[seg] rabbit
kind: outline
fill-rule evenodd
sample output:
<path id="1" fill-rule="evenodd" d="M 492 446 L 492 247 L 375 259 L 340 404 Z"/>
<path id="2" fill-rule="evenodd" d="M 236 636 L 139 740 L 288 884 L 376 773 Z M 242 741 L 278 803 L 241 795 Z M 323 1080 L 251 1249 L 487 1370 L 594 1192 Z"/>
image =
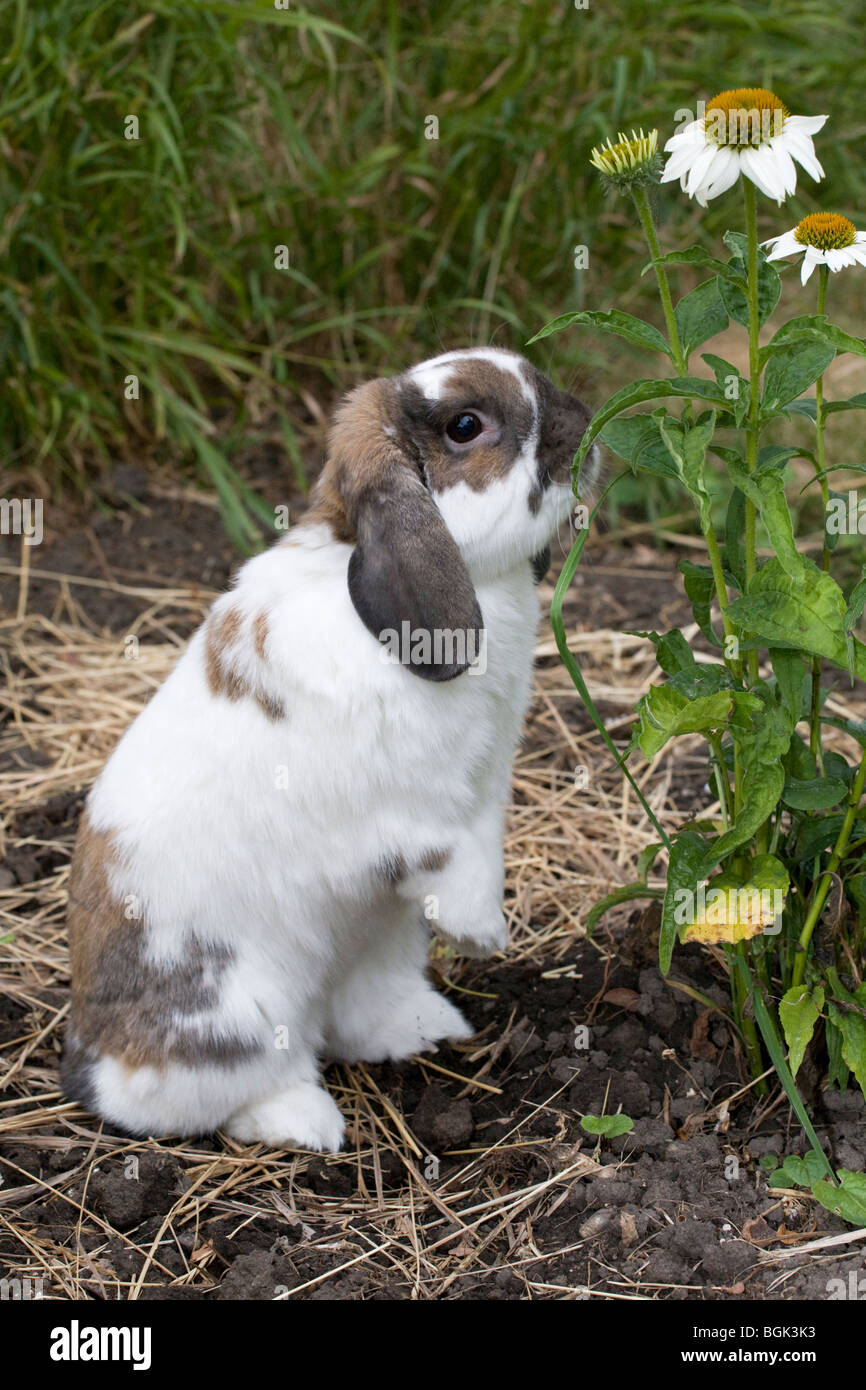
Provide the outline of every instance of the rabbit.
<path id="1" fill-rule="evenodd" d="M 446 352 L 395 377 L 372 380 L 347 394 L 335 411 L 325 463 L 307 513 L 279 541 L 241 566 L 230 591 L 218 598 L 172 672 L 125 733 L 88 795 L 73 856 L 68 910 L 72 1000 L 61 1071 L 65 1093 L 114 1126 L 134 1135 L 225 1133 L 242 1143 L 337 1152 L 344 1141 L 344 1119 L 320 1076 L 328 1060 L 396 1061 L 474 1033 L 462 1013 L 430 984 L 426 971 L 430 932 L 440 932 L 459 953 L 485 956 L 505 950 L 503 836 L 512 765 L 529 699 L 538 604 L 534 585 L 549 563 L 549 542 L 575 503 L 569 472 L 590 412 L 515 352 L 476 348 Z"/>

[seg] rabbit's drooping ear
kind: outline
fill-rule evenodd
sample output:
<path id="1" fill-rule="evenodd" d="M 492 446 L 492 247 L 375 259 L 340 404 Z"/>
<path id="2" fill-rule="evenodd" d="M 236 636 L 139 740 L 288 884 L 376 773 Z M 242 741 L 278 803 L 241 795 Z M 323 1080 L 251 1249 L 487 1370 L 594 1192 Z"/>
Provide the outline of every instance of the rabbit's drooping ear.
<path id="1" fill-rule="evenodd" d="M 366 627 L 384 644 L 399 643 L 399 659 L 416 674 L 431 681 L 448 681 L 464 672 L 481 649 L 483 621 L 474 589 L 462 556 L 422 478 L 420 468 L 400 439 L 398 391 L 393 381 L 379 379 L 354 390 L 339 406 L 332 429 L 325 485 L 338 491 L 355 543 L 348 570 L 348 587 L 353 604 Z"/>

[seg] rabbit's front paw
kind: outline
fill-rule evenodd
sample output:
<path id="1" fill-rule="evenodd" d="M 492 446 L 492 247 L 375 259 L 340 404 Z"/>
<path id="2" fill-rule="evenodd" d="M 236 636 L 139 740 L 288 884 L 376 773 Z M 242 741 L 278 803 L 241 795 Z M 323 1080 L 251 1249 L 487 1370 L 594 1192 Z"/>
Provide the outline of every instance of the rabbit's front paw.
<path id="1" fill-rule="evenodd" d="M 459 954 L 470 957 L 481 958 L 504 952 L 507 947 L 507 923 L 504 915 L 501 911 L 497 913 L 490 913 L 483 918 L 470 918 L 464 913 L 459 914 L 458 921 L 451 917 L 435 925 L 437 930 Z"/>
<path id="2" fill-rule="evenodd" d="M 247 1105 L 235 1112 L 223 1127 L 229 1135 L 243 1143 L 262 1142 L 274 1148 L 295 1148 L 324 1152 L 336 1152 L 342 1147 L 345 1131 L 345 1122 L 337 1106 L 326 1090 L 312 1083 L 301 1083 L 285 1088 L 264 1099 Z"/>
<path id="3" fill-rule="evenodd" d="M 453 1041 L 471 1037 L 475 1030 L 451 1002 L 425 985 L 393 1007 L 362 1037 L 345 1038 L 335 1054 L 350 1062 L 362 1059 L 369 1062 L 400 1061 L 421 1052 L 436 1051 L 436 1044 L 446 1038 Z"/>

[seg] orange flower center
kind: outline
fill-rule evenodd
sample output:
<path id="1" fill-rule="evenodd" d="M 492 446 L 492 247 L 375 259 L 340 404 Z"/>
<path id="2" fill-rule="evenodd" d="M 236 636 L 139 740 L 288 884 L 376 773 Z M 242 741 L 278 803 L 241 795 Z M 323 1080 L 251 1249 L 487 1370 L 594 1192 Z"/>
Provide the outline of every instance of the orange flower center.
<path id="1" fill-rule="evenodd" d="M 794 232 L 795 240 L 806 246 L 812 246 L 824 251 L 842 248 L 854 244 L 857 235 L 855 226 L 850 220 L 838 214 L 821 212 L 808 215 L 799 223 Z"/>
<path id="2" fill-rule="evenodd" d="M 782 132 L 785 120 L 789 113 L 784 104 L 770 90 L 759 88 L 730 89 L 719 94 L 705 107 L 704 126 L 706 136 L 716 144 L 737 147 L 756 146 L 765 143 Z"/>

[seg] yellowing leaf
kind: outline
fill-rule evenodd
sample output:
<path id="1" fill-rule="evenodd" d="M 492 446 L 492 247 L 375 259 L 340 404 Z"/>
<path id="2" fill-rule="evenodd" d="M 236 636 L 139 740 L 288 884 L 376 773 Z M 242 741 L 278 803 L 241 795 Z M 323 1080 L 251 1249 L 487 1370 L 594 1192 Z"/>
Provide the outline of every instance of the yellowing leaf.
<path id="1" fill-rule="evenodd" d="M 735 943 L 753 938 L 775 922 L 784 901 L 784 893 L 781 889 L 761 887 L 752 882 L 743 885 L 715 883 L 699 890 L 695 913 L 683 932 L 682 940 L 709 943 Z"/>

